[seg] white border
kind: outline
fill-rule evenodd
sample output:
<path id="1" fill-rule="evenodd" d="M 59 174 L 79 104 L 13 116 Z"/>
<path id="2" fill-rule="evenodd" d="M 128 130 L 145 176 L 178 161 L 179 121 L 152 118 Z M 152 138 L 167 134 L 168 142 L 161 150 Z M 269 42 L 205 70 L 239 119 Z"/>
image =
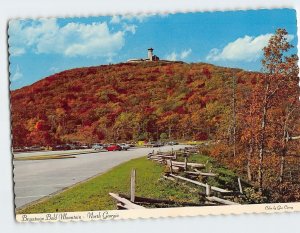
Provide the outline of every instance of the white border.
<path id="1" fill-rule="evenodd" d="M 95 211 L 73 212 L 48 213 L 38 214 L 20 214 L 16 215 L 16 220 L 21 223 L 28 222 L 66 222 L 75 221 L 73 222 L 81 221 L 104 220 L 138 219 L 153 218 L 189 216 L 189 217 L 196 216 L 219 215 L 237 214 L 256 213 L 283 213 L 300 211 L 300 202 L 298 203 L 281 203 L 259 204 L 246 205 L 214 206 L 192 207 L 163 208 L 127 210 L 111 210 L 107 211 L 103 210 Z"/>

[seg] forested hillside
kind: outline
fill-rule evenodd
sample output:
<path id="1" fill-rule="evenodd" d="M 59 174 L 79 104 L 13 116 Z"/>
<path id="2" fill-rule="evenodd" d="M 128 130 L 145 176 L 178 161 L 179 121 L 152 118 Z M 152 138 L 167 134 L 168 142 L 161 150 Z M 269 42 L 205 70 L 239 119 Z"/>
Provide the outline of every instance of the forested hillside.
<path id="1" fill-rule="evenodd" d="M 239 89 L 250 92 L 261 74 L 245 72 L 241 70 L 218 67 L 212 65 L 199 63 L 195 64 L 154 62 L 150 63 L 106 65 L 95 67 L 72 69 L 48 77 L 34 84 L 12 92 L 11 96 L 13 128 L 13 140 L 14 146 L 34 145 L 50 145 L 63 142 L 80 141 L 84 143 L 147 140 L 169 139 L 188 140 L 198 140 L 213 139 L 219 130 L 227 130 L 231 123 L 232 79 L 234 75 Z"/>

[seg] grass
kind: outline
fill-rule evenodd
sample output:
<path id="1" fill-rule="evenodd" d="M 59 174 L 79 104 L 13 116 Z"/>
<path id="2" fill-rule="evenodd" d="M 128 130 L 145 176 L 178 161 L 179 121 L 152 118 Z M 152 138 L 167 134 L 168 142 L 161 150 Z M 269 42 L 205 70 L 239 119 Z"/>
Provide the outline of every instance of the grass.
<path id="1" fill-rule="evenodd" d="M 33 204 L 22 209 L 17 210 L 17 214 L 43 213 L 58 212 L 88 211 L 97 210 L 109 210 L 116 209 L 116 201 L 107 193 L 111 192 L 120 193 L 129 195 L 130 185 L 130 173 L 132 168 L 135 168 L 137 173 L 136 184 L 136 196 L 152 198 L 165 199 L 184 202 L 193 202 L 195 205 L 199 203 L 199 196 L 197 192 L 193 192 L 187 187 L 181 186 L 171 181 L 160 179 L 165 168 L 160 165 L 143 157 L 144 158 L 135 159 L 120 165 L 105 173 L 88 181 L 72 187 L 67 190 L 39 203 Z"/>
<path id="2" fill-rule="evenodd" d="M 181 143 L 184 143 L 182 144 L 195 145 L 200 145 L 205 143 L 209 141 L 185 141 Z"/>
<path id="3" fill-rule="evenodd" d="M 109 210 L 116 209 L 116 202 L 113 198 L 109 196 L 109 192 L 119 193 L 129 195 L 130 193 L 130 172 L 134 167 L 137 173 L 136 184 L 136 196 L 175 201 L 179 207 L 181 202 L 195 203 L 195 206 L 200 204 L 203 201 L 199 195 L 199 187 L 190 184 L 173 182 L 168 180 L 162 179 L 162 175 L 166 168 L 144 157 L 129 161 L 118 166 L 103 174 L 82 183 L 76 185 L 46 200 L 33 204 L 21 209 L 17 210 L 17 214 L 43 213 L 60 212 L 88 211 L 103 210 Z M 210 157 L 198 154 L 194 154 L 189 157 L 188 162 L 193 162 L 207 164 L 204 171 L 217 173 L 218 177 L 208 177 L 199 178 L 199 181 L 222 188 L 226 188 L 234 191 L 238 191 L 238 186 L 237 177 L 234 172 L 219 164 Z M 178 160 L 183 160 L 183 157 L 178 157 Z"/>
<path id="4" fill-rule="evenodd" d="M 65 155 L 38 155 L 40 156 L 35 156 L 19 157 L 13 159 L 17 161 L 20 160 L 18 161 L 31 160 L 39 160 L 56 159 L 60 159 L 75 158 L 75 156 Z"/>
<path id="5" fill-rule="evenodd" d="M 71 158 L 75 158 L 74 154 L 75 155 L 85 154 L 94 153 L 98 153 L 102 151 L 90 150 L 86 150 L 84 151 L 79 151 L 73 152 L 75 151 L 70 152 L 66 152 L 55 154 L 44 154 L 29 156 L 20 156 L 14 157 L 14 160 L 18 161 L 29 160 L 38 160 L 55 159 L 62 159 Z"/>
<path id="6" fill-rule="evenodd" d="M 205 164 L 206 168 L 201 170 L 201 171 L 206 172 L 210 172 L 214 173 L 218 175 L 217 177 L 201 177 L 199 178 L 201 182 L 211 184 L 209 185 L 214 186 L 226 189 L 233 191 L 237 191 L 239 190 L 238 185 L 238 176 L 231 170 L 220 164 L 210 157 L 208 156 L 197 154 L 192 154 L 192 155 L 188 157 L 188 162 L 195 163 Z M 179 156 L 178 161 L 184 161 L 184 157 L 180 157 Z"/>

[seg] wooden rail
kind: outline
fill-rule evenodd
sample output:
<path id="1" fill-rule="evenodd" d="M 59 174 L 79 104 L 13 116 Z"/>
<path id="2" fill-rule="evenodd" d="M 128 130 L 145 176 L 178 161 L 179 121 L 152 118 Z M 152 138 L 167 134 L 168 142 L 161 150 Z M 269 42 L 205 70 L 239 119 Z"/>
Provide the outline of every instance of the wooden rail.
<path id="1" fill-rule="evenodd" d="M 214 173 L 208 173 L 197 171 L 192 172 L 194 171 L 185 171 L 185 173 L 193 175 L 197 175 L 206 176 L 215 177 L 218 175 Z"/>
<path id="2" fill-rule="evenodd" d="M 175 178 L 189 182 L 200 186 L 206 188 L 206 184 L 202 183 L 198 181 L 192 180 L 184 177 L 171 174 L 170 175 L 170 176 Z M 211 190 L 222 193 L 232 193 L 232 191 L 227 190 L 213 186 L 211 186 Z"/>
<path id="3" fill-rule="evenodd" d="M 195 168 L 205 168 L 205 165 L 204 164 L 194 163 L 187 163 L 189 162 L 185 163 L 185 162 L 172 161 L 172 164 L 175 166 L 185 166 L 185 165 Z"/>
<path id="4" fill-rule="evenodd" d="M 213 196 L 209 197 L 206 197 L 207 200 L 214 202 L 216 202 L 227 205 L 241 205 L 238 203 L 234 202 L 220 198 Z"/>
<path id="5" fill-rule="evenodd" d="M 122 207 L 128 209 L 145 209 L 145 207 L 138 205 L 134 203 L 133 203 L 125 198 L 122 197 L 118 194 L 113 193 L 109 193 L 110 197 L 111 196 L 119 202 L 118 205 L 120 207 Z"/>

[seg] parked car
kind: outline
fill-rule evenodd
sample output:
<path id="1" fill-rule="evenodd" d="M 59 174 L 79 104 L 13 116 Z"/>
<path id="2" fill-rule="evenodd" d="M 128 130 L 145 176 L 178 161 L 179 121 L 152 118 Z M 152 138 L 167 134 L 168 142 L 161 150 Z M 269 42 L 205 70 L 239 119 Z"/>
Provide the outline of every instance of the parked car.
<path id="1" fill-rule="evenodd" d="M 154 147 L 155 146 L 155 142 L 149 142 L 143 145 L 146 147 Z"/>
<path id="2" fill-rule="evenodd" d="M 81 145 L 82 149 L 87 149 L 92 148 L 88 145 L 86 144 L 82 144 L 84 145 Z"/>
<path id="3" fill-rule="evenodd" d="M 127 144 L 131 147 L 136 147 L 137 143 L 138 142 L 128 142 Z"/>
<path id="4" fill-rule="evenodd" d="M 107 146 L 106 150 L 107 149 L 109 151 L 121 151 L 122 150 L 121 146 L 120 146 L 116 144 L 114 144 Z"/>
<path id="5" fill-rule="evenodd" d="M 111 144 L 103 144 L 103 149 L 107 150 L 107 147 Z"/>
<path id="6" fill-rule="evenodd" d="M 88 146 L 84 144 L 77 144 L 76 146 L 75 144 L 75 149 L 88 149 Z"/>
<path id="7" fill-rule="evenodd" d="M 17 148 L 13 148 L 13 152 L 24 152 L 27 150 L 25 148 L 19 147 L 15 147 Z"/>
<path id="8" fill-rule="evenodd" d="M 67 144 L 70 148 L 70 150 L 75 150 L 76 148 L 77 147 L 73 144 Z"/>
<path id="9" fill-rule="evenodd" d="M 168 145 L 178 145 L 178 142 L 170 141 L 169 143 L 168 141 Z"/>
<path id="10" fill-rule="evenodd" d="M 158 141 L 154 142 L 156 141 L 152 142 L 149 142 L 144 145 L 147 147 L 160 147 L 164 145 L 162 142 Z"/>
<path id="11" fill-rule="evenodd" d="M 30 146 L 32 147 L 27 147 L 28 149 L 28 151 L 40 151 L 44 149 L 40 146 Z"/>
<path id="12" fill-rule="evenodd" d="M 123 149 L 121 150 L 126 150 L 130 149 L 130 145 L 129 145 L 125 143 L 120 143 L 122 144 L 117 144 Z"/>
<path id="13" fill-rule="evenodd" d="M 160 147 L 164 145 L 162 142 L 157 141 L 156 143 L 155 141 L 153 147 Z"/>
<path id="14" fill-rule="evenodd" d="M 104 148 L 103 144 L 95 143 L 97 144 L 94 144 L 92 145 L 92 149 L 96 150 L 100 150 L 104 149 Z"/>
<path id="15" fill-rule="evenodd" d="M 52 147 L 53 152 L 54 151 L 63 150 L 68 150 L 72 149 L 70 145 L 66 144 L 62 144 L 64 145 L 56 145 Z"/>

